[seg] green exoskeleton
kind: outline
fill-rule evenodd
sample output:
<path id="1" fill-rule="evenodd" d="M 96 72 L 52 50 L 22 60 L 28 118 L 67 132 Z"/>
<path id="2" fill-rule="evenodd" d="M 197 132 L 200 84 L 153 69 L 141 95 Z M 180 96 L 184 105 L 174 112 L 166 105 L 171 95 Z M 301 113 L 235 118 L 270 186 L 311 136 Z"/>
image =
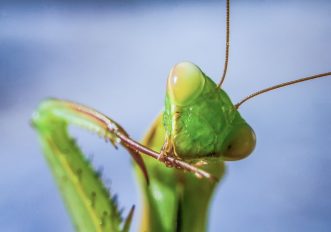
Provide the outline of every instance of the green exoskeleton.
<path id="1" fill-rule="evenodd" d="M 155 150 L 160 151 L 163 156 L 174 156 L 200 166 L 220 179 L 224 173 L 224 160 L 239 160 L 249 155 L 255 147 L 255 135 L 253 131 L 240 115 L 225 92 L 217 87 L 217 85 L 196 66 L 188 62 L 178 63 L 171 71 L 168 78 L 164 113 L 157 118 L 142 143 Z M 182 171 L 163 167 L 153 160 L 145 159 L 148 171 L 152 176 L 150 186 L 144 186 L 145 210 L 142 231 L 205 231 L 209 202 L 217 184 L 207 179 L 197 179 L 189 173 L 183 173 Z"/>
<path id="2" fill-rule="evenodd" d="M 229 1 L 227 1 L 227 12 L 226 55 L 224 72 L 220 84 L 216 84 L 197 66 L 189 62 L 183 62 L 174 66 L 168 75 L 164 111 L 155 120 L 141 143 L 132 140 L 123 128 L 113 120 L 99 112 L 88 107 L 68 101 L 56 99 L 48 99 L 42 102 L 33 116 L 32 122 L 38 133 L 46 158 L 56 180 L 71 216 L 77 231 L 129 231 L 130 224 L 133 216 L 133 207 L 124 221 L 121 217 L 117 205 L 116 200 L 106 188 L 98 176 L 68 133 L 67 128 L 70 123 L 97 133 L 117 146 L 119 144 L 126 148 L 135 161 L 135 167 L 144 201 L 144 205 L 141 225 L 141 231 L 174 232 L 199 232 L 207 230 L 208 210 L 213 193 L 224 174 L 225 168 L 224 162 L 239 160 L 248 156 L 254 150 L 256 139 L 253 130 L 241 116 L 238 110 L 239 106 L 247 100 L 268 91 L 295 83 L 331 75 L 331 72 L 316 75 L 277 85 L 257 92 L 247 97 L 237 104 L 233 104 L 227 94 L 221 87 L 226 73 L 229 49 Z"/>
<path id="3" fill-rule="evenodd" d="M 33 121 L 35 126 L 39 133 L 46 155 L 73 217 L 78 230 L 90 231 L 107 230 L 120 231 L 120 221 L 115 203 L 108 201 L 109 196 L 102 184 L 67 133 L 66 128 L 69 123 L 78 125 L 101 134 L 115 144 L 119 142 L 125 146 L 136 160 L 145 175 L 140 177 L 141 187 L 144 193 L 145 205 L 142 231 L 205 231 L 209 201 L 217 183 L 207 178 L 199 179 L 190 173 L 160 165 L 159 161 L 144 157 L 144 163 L 136 149 L 141 151 L 139 147 L 134 147 L 125 141 L 128 137 L 124 130 L 115 122 L 103 115 L 87 107 L 63 100 L 50 99 L 43 102 L 34 116 Z M 194 64 L 187 62 L 177 64 L 171 71 L 168 80 L 164 114 L 158 117 L 144 139 L 143 144 L 147 147 L 161 153 L 158 158 L 168 165 L 181 166 L 175 161 L 179 159 L 202 167 L 215 178 L 220 179 L 224 172 L 223 160 L 236 160 L 244 158 L 251 153 L 255 145 L 255 136 L 253 131 L 240 115 L 225 92 L 221 89 Z M 195 174 L 199 176 L 205 174 L 195 170 Z M 166 157 L 175 157 L 167 161 Z M 117 217 L 116 224 L 112 221 Z"/>

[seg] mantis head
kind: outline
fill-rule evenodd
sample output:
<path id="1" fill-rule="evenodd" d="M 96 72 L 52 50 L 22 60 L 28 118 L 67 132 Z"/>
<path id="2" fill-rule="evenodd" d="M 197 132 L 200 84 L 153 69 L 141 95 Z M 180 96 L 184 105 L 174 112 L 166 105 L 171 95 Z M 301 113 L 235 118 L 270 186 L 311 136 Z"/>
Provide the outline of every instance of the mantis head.
<path id="1" fill-rule="evenodd" d="M 168 144 L 168 150 L 172 152 L 177 156 L 184 159 L 197 159 L 209 157 L 220 157 L 226 160 L 237 160 L 245 158 L 253 151 L 256 142 L 254 132 L 248 124 L 244 121 L 226 93 L 220 88 L 194 64 L 187 62 L 183 62 L 174 66 L 170 72 L 167 82 L 167 89 L 164 116 L 163 120 L 166 132 Z"/>

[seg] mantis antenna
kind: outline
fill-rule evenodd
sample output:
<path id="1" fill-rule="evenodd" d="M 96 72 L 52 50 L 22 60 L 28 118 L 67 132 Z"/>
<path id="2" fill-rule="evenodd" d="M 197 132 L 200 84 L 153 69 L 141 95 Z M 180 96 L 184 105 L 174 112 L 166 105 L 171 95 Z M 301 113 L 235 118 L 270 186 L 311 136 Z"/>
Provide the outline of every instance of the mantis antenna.
<path id="1" fill-rule="evenodd" d="M 292 81 L 286 82 L 266 88 L 249 95 L 234 106 L 238 109 L 244 102 L 254 97 L 273 90 L 287 86 L 306 81 L 323 77 L 330 76 L 331 72 L 325 72 L 327 73 L 323 73 L 311 76 L 298 79 Z M 225 58 L 223 74 L 219 83 L 217 86 L 220 89 L 225 79 L 227 71 L 229 58 L 230 37 L 230 0 L 226 0 L 226 45 Z"/>
<path id="2" fill-rule="evenodd" d="M 226 44 L 225 59 L 224 68 L 220 83 L 219 83 L 217 87 L 220 88 L 221 88 L 222 85 L 225 79 L 225 78 L 227 71 L 229 56 L 230 38 L 230 0 L 226 0 Z"/>
<path id="3" fill-rule="evenodd" d="M 331 72 L 325 72 L 327 73 L 323 73 L 311 76 L 298 79 L 292 81 L 286 82 L 269 87 L 256 92 L 252 94 L 251 94 L 239 102 L 240 103 L 235 104 L 235 106 L 237 109 L 245 102 L 250 99 L 254 97 L 270 91 L 287 86 L 302 82 L 319 78 L 329 76 L 331 75 Z"/>

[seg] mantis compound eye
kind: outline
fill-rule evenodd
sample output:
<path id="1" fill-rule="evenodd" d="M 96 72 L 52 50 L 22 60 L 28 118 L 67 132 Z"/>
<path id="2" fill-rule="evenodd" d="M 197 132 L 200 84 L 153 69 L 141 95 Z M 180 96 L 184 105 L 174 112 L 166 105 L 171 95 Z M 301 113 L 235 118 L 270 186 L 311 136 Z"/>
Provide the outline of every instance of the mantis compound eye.
<path id="1" fill-rule="evenodd" d="M 223 157 L 225 161 L 234 161 L 246 158 L 249 154 L 251 154 L 255 147 L 256 141 L 256 137 L 254 132 L 251 127 L 246 124 L 244 124 L 237 128 L 231 133 L 230 133 L 228 141 L 225 145 L 225 150 L 223 154 Z"/>
<path id="2" fill-rule="evenodd" d="M 175 104 L 180 106 L 184 106 L 188 104 L 198 96 L 202 91 L 205 83 L 205 79 L 200 69 L 195 65 L 189 62 L 183 62 L 174 66 L 169 75 L 168 80 L 167 90 L 169 94 L 171 99 L 173 100 Z"/>

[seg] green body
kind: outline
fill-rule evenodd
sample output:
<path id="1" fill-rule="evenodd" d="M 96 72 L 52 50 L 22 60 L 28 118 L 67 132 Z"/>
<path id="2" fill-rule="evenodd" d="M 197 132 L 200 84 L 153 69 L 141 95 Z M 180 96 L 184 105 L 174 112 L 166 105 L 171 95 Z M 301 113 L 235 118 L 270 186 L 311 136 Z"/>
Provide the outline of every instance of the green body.
<path id="1" fill-rule="evenodd" d="M 252 143 L 251 139 L 255 140 L 254 134 L 242 135 L 238 130 L 250 128 L 241 117 L 224 91 L 218 88 L 215 83 L 193 64 L 184 62 L 176 65 L 168 77 L 168 86 L 166 96 L 164 113 L 158 117 L 142 142 L 156 151 L 160 151 L 166 138 L 170 147 L 171 154 L 187 161 L 205 163 L 204 168 L 220 180 L 225 172 L 224 159 L 236 159 L 238 155 L 241 159 L 244 153 L 251 152 L 254 146 L 248 152 L 245 148 L 242 152 L 245 143 Z M 150 187 L 142 186 L 145 203 L 143 224 L 141 231 L 165 231 L 198 232 L 205 231 L 207 226 L 209 204 L 217 183 L 204 179 L 198 179 L 190 174 L 181 171 L 160 166 L 155 160 L 145 159 L 151 178 Z M 181 93 L 180 100 L 176 99 L 176 93 L 172 93 L 175 89 L 174 84 L 179 84 Z M 244 144 L 233 146 L 237 136 L 241 138 Z M 231 149 L 242 153 L 233 155 Z M 174 77 L 177 81 L 171 81 Z M 185 80 L 180 83 L 181 78 Z M 192 88 L 196 90 L 191 92 Z"/>
<path id="2" fill-rule="evenodd" d="M 224 173 L 224 160 L 237 160 L 245 157 L 253 150 L 255 143 L 255 138 L 254 134 L 235 108 L 226 93 L 222 90 L 217 88 L 215 83 L 191 63 L 180 63 L 173 68 L 168 79 L 168 86 L 164 114 L 158 116 L 142 142 L 146 146 L 165 155 L 175 156 L 191 163 L 204 164 L 202 168 L 221 180 Z M 128 231 L 131 217 L 123 225 L 116 206 L 99 179 L 67 133 L 67 124 L 75 124 L 101 134 L 114 142 L 117 139 L 96 120 L 81 112 L 81 106 L 69 102 L 51 99 L 42 103 L 33 119 L 33 123 L 38 132 L 47 159 L 76 226 L 79 231 Z M 151 184 L 147 185 L 140 171 L 136 171 L 144 200 L 144 207 L 142 216 L 141 231 L 174 232 L 199 232 L 207 230 L 208 210 L 211 199 L 217 183 L 207 179 L 199 179 L 190 173 L 161 165 L 159 161 L 146 157 L 144 159 L 150 179 Z M 90 110 L 93 114 L 97 112 Z M 109 119 L 111 123 L 117 124 Z"/>
<path id="3" fill-rule="evenodd" d="M 184 173 L 183 171 L 169 168 L 163 166 L 158 162 L 148 158 L 144 158 L 147 165 L 148 172 L 151 177 L 150 185 L 146 186 L 140 177 L 141 187 L 143 191 L 144 205 L 144 209 L 141 230 L 143 232 L 162 231 L 200 232 L 206 230 L 208 217 L 208 209 L 212 194 L 218 183 L 205 179 L 199 179 L 190 173 Z M 157 151 L 160 150 L 164 142 L 165 131 L 162 122 L 162 114 L 155 121 L 145 137 L 142 143 Z M 206 159 L 208 162 L 204 169 L 207 170 L 215 176 L 221 179 L 224 173 L 224 164 L 222 160 L 218 159 Z"/>

